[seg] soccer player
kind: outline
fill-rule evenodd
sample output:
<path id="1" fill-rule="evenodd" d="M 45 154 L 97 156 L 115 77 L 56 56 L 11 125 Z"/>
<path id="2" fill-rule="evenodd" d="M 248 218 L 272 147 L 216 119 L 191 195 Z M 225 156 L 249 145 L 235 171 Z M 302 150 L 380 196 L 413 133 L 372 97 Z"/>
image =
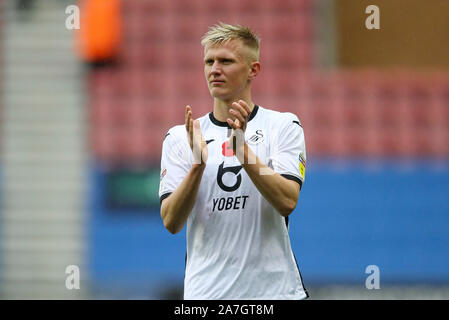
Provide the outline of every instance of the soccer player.
<path id="1" fill-rule="evenodd" d="M 201 41 L 204 48 L 204 72 L 210 93 L 213 98 L 213 111 L 197 119 L 193 119 L 191 106 L 185 106 L 185 124 L 172 127 L 165 136 L 162 149 L 160 190 L 161 216 L 165 227 L 174 234 L 180 231 L 187 222 L 187 248 L 184 287 L 184 299 L 283 299 L 303 299 L 308 297 L 291 246 L 288 231 L 288 216 L 295 209 L 305 174 L 306 149 L 302 125 L 295 114 L 278 112 L 253 104 L 250 86 L 260 72 L 259 51 L 260 40 L 249 28 L 220 23 L 209 29 Z"/>

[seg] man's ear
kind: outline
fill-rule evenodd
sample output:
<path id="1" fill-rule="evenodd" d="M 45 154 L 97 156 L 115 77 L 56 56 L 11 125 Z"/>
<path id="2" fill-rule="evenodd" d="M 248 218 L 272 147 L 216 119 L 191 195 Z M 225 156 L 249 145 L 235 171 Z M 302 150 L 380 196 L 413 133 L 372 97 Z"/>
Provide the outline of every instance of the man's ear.
<path id="1" fill-rule="evenodd" d="M 253 80 L 256 78 L 260 71 L 261 67 L 261 66 L 259 61 L 255 61 L 250 64 L 250 70 L 248 79 L 252 81 Z"/>

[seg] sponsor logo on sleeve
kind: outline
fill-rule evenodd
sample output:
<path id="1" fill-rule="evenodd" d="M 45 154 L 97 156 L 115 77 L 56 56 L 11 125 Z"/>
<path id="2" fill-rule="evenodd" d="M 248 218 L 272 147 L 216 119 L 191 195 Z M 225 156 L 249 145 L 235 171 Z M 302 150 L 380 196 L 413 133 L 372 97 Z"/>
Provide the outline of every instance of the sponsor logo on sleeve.
<path id="1" fill-rule="evenodd" d="M 299 169 L 301 176 L 304 180 L 305 177 L 305 174 L 306 162 L 303 156 L 300 153 L 299 158 Z"/>

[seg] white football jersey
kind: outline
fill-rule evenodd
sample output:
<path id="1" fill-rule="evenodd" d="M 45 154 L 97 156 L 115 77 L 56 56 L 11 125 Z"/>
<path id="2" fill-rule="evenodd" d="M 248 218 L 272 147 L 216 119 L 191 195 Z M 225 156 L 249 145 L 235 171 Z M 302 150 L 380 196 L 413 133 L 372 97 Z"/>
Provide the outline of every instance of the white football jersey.
<path id="1" fill-rule="evenodd" d="M 186 267 L 184 285 L 184 299 L 216 299 L 302 299 L 308 297 L 291 246 L 288 231 L 288 218 L 282 217 L 270 203 L 262 196 L 245 171 L 231 149 L 226 148 L 232 130 L 227 123 L 218 121 L 211 112 L 199 118 L 202 136 L 207 143 L 208 157 L 194 207 L 188 218 L 186 234 L 187 244 Z M 250 115 L 245 134 L 245 139 L 252 150 L 260 160 L 277 173 L 302 185 L 305 178 L 306 152 L 303 129 L 299 120 L 294 114 L 274 111 L 256 105 Z M 175 191 L 189 171 L 193 163 L 193 154 L 189 146 L 185 125 L 178 125 L 170 129 L 166 135 L 163 144 L 161 164 L 161 179 L 159 193 L 161 201 Z"/>

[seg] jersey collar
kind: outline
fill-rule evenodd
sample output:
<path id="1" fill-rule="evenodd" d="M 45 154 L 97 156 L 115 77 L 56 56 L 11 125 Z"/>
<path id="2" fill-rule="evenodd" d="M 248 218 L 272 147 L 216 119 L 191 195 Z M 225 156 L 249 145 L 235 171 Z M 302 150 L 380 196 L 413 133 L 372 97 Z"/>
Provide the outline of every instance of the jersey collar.
<path id="1" fill-rule="evenodd" d="M 209 118 L 213 124 L 218 125 L 216 126 L 231 128 L 227 122 L 223 122 L 218 120 L 214 117 L 213 112 L 210 112 L 209 114 Z M 250 115 L 249 114 L 248 122 L 252 120 L 255 116 L 257 113 L 259 106 L 255 104 L 253 109 Z"/>

